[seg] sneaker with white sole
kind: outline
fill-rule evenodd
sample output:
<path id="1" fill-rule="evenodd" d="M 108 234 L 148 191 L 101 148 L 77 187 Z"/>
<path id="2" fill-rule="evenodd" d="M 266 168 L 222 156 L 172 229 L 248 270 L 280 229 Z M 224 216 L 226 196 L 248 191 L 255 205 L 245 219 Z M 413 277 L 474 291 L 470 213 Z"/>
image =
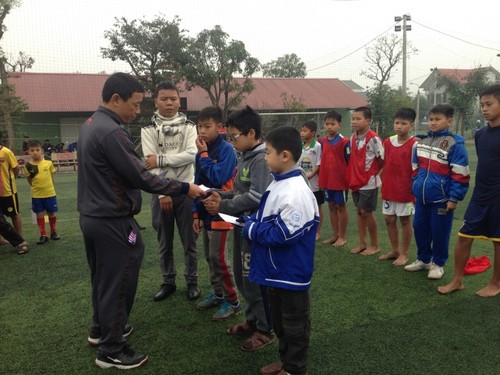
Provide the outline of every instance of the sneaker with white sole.
<path id="1" fill-rule="evenodd" d="M 100 331 L 95 331 L 97 330 L 92 329 L 89 334 L 88 338 L 87 339 L 89 345 L 92 346 L 98 346 L 100 345 L 101 333 Z M 131 334 L 133 330 L 133 326 L 128 324 L 125 327 L 123 334 L 123 337 L 127 337 Z"/>
<path id="2" fill-rule="evenodd" d="M 424 263 L 424 262 L 420 260 L 416 260 L 416 261 L 404 267 L 405 270 L 408 271 L 412 272 L 424 270 L 430 270 L 431 268 L 431 263 Z"/>
<path id="3" fill-rule="evenodd" d="M 101 368 L 109 368 L 114 367 L 120 369 L 131 369 L 139 367 L 146 363 L 148 359 L 148 355 L 137 353 L 126 344 L 120 351 L 113 353 L 107 353 L 99 352 L 95 361 L 96 365 Z"/>
<path id="4" fill-rule="evenodd" d="M 428 273 L 428 279 L 435 280 L 441 279 L 443 276 L 444 272 L 444 268 L 436 264 L 432 263 L 431 267 Z"/>

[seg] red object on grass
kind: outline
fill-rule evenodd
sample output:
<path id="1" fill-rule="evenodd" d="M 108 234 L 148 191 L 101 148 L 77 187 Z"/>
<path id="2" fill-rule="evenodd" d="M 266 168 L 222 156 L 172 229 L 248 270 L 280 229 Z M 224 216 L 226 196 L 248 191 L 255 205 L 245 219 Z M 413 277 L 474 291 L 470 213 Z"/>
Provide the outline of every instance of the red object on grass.
<path id="1" fill-rule="evenodd" d="M 491 262 L 487 256 L 482 256 L 480 257 L 474 257 L 469 259 L 466 264 L 464 270 L 464 274 L 466 275 L 470 275 L 480 273 L 485 271 L 491 266 Z"/>

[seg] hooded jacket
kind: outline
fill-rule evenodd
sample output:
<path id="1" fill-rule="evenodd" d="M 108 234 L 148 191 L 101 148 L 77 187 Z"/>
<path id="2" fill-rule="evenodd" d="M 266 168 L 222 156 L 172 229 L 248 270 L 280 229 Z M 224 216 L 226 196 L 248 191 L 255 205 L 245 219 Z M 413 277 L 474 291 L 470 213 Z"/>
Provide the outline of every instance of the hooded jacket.
<path id="1" fill-rule="evenodd" d="M 265 144 L 260 144 L 253 148 L 243 153 L 238 163 L 236 176 L 234 182 L 234 190 L 226 192 L 219 192 L 224 199 L 220 203 L 219 211 L 225 213 L 236 216 L 247 215 L 257 210 L 263 194 L 273 179 L 265 160 Z"/>

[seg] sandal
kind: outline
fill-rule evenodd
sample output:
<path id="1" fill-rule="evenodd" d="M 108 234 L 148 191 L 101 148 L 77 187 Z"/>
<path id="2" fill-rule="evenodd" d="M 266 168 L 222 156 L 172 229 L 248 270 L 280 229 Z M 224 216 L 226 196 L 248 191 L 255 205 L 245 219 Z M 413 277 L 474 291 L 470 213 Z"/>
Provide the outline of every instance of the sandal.
<path id="1" fill-rule="evenodd" d="M 238 323 L 228 328 L 226 332 L 230 335 L 249 335 L 253 334 L 256 330 L 255 324 L 253 322 L 246 320 L 248 321 L 246 321 L 242 323 Z"/>
<path id="2" fill-rule="evenodd" d="M 261 349 L 271 344 L 277 340 L 277 338 L 275 334 L 271 332 L 266 334 L 256 331 L 249 339 L 245 340 L 243 344 L 240 347 L 241 350 L 247 352 L 253 352 L 257 350 Z"/>
<path id="3" fill-rule="evenodd" d="M 23 242 L 17 246 L 17 253 L 20 255 L 27 253 L 29 251 L 28 247 L 28 243 L 25 241 Z"/>

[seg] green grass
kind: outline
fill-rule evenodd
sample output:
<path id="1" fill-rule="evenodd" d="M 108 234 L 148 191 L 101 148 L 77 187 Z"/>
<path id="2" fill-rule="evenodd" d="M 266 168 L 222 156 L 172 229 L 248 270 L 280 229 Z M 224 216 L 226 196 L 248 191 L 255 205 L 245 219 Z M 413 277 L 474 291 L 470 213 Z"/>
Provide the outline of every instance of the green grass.
<path id="1" fill-rule="evenodd" d="M 351 255 L 348 250 L 357 240 L 354 210 L 350 205 L 349 244 L 340 250 L 318 243 L 313 284 L 311 289 L 312 305 L 312 332 L 309 356 L 309 373 L 317 375 L 332 374 L 496 374 L 500 365 L 497 344 L 500 340 L 499 298 L 483 299 L 475 296 L 474 292 L 486 284 L 491 276 L 491 271 L 466 278 L 466 290 L 443 297 L 436 292 L 436 287 L 450 280 L 452 275 L 452 256 L 446 266 L 444 280 L 437 282 L 429 281 L 424 272 L 410 273 L 372 257 Z M 0 374 L 96 374 L 105 371 L 94 367 L 95 350 L 85 344 L 91 315 L 89 275 L 76 209 L 76 173 L 56 175 L 56 186 L 60 208 L 58 216 L 58 230 L 62 238 L 37 247 L 38 229 L 31 223 L 29 190 L 25 179 L 18 179 L 25 236 L 32 244 L 30 253 L 19 257 L 12 247 L 0 246 Z M 277 359 L 277 344 L 252 354 L 238 350 L 241 339 L 228 336 L 224 331 L 230 322 L 216 324 L 209 319 L 213 311 L 199 312 L 185 297 L 185 286 L 182 278 L 178 278 L 178 292 L 164 302 L 153 302 L 151 296 L 161 283 L 155 234 L 150 225 L 149 196 L 144 193 L 144 207 L 137 220 L 148 228 L 142 232 L 146 245 L 146 250 L 135 304 L 130 320 L 136 330 L 128 339 L 133 347 L 148 354 L 151 360 L 145 367 L 136 371 L 144 374 L 201 375 L 258 374 L 259 367 Z M 485 241 L 477 241 L 474 246 L 473 255 L 487 255 L 492 259 L 492 244 Z M 450 249 L 452 255 L 458 229 L 468 199 L 457 210 Z M 210 290 L 205 260 L 200 257 L 200 285 L 204 293 Z M 382 219 L 378 213 L 379 239 L 384 251 L 388 249 L 388 241 Z M 182 275 L 182 257 L 179 251 L 176 255 L 178 270 Z M 322 231 L 325 239 L 330 233 L 326 221 Z M 413 262 L 416 252 L 414 242 L 409 253 Z M 471 165 L 475 166 L 475 156 L 471 148 Z M 105 373 L 119 373 L 113 369 Z"/>

